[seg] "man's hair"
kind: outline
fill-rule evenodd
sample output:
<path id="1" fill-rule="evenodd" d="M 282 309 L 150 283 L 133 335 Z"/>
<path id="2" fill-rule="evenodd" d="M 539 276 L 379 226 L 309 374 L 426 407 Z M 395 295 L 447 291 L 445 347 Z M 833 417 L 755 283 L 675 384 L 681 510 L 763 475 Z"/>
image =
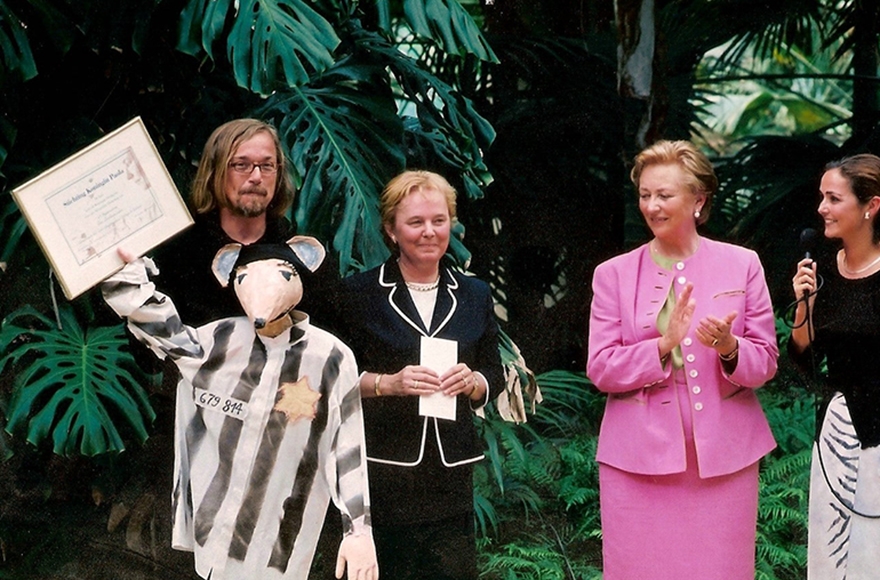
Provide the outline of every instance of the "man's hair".
<path id="1" fill-rule="evenodd" d="M 244 118 L 230 121 L 215 129 L 206 142 L 193 184 L 191 196 L 191 203 L 194 210 L 201 214 L 207 213 L 219 207 L 228 207 L 229 203 L 225 193 L 226 177 L 229 170 L 229 163 L 241 144 L 262 132 L 271 136 L 276 150 L 277 175 L 274 196 L 266 211 L 277 217 L 283 216 L 293 200 L 293 187 L 286 165 L 286 161 L 277 131 L 270 125 L 260 120 Z"/>

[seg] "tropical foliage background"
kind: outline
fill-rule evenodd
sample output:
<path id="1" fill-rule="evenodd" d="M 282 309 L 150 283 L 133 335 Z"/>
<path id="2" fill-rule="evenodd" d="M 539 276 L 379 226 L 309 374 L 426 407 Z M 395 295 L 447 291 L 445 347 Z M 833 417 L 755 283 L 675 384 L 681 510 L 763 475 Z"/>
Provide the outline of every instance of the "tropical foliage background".
<path id="1" fill-rule="evenodd" d="M 461 193 L 459 235 L 452 250 L 459 262 L 493 284 L 503 328 L 535 372 L 545 400 L 525 424 L 509 423 L 491 412 L 481 424 L 490 457 L 478 474 L 475 501 L 483 578 L 601 578 L 595 439 L 603 402 L 583 375 L 590 272 L 598 262 L 646 238 L 626 177 L 627 159 L 656 137 L 694 139 L 715 159 L 723 183 L 707 233 L 749 245 L 760 252 L 779 311 L 779 336 L 784 341 L 788 283 L 801 228 L 815 224 L 815 186 L 823 163 L 852 152 L 878 151 L 878 52 L 880 0 L 555 0 L 0 0 L 0 428 L 0 578 L 190 578 L 191 558 L 168 549 L 167 491 L 172 390 L 133 356 L 122 328 L 91 293 L 64 304 L 42 255 L 11 198 L 10 190 L 137 115 L 142 116 L 181 192 L 185 194 L 208 132 L 231 117 L 258 116 L 276 123 L 290 156 L 299 193 L 293 216 L 300 229 L 330 243 L 344 275 L 374 264 L 385 256 L 378 232 L 377 195 L 383 183 L 406 165 L 430 168 L 447 175 Z M 783 361 L 778 378 L 760 392 L 780 447 L 762 464 L 757 567 L 760 579 L 803 579 L 807 477 L 813 422 L 813 393 Z"/>

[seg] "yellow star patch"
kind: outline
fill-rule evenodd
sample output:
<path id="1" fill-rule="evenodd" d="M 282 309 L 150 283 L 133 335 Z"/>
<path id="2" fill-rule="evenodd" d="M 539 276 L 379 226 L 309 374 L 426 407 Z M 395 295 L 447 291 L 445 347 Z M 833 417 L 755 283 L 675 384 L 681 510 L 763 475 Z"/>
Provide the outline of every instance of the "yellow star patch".
<path id="1" fill-rule="evenodd" d="M 287 416 L 288 422 L 293 423 L 301 418 L 305 418 L 311 420 L 315 418 L 317 410 L 317 402 L 322 395 L 309 387 L 307 376 L 294 383 L 282 383 L 279 388 L 281 395 L 274 406 L 274 410 L 282 412 Z"/>

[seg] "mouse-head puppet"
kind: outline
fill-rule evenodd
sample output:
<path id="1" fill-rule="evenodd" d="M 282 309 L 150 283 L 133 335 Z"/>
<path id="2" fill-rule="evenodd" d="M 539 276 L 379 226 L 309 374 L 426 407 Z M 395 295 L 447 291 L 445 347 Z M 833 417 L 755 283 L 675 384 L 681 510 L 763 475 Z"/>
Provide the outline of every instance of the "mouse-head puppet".
<path id="1" fill-rule="evenodd" d="M 331 499 L 342 517 L 344 534 L 337 556 L 337 577 L 347 565 L 350 578 L 376 578 L 376 556 L 371 534 L 365 451 L 357 365 L 351 350 L 330 332 L 306 323 L 292 311 L 303 297 L 302 276 L 310 276 L 324 261 L 325 249 L 314 237 L 295 236 L 283 244 L 226 245 L 216 255 L 211 268 L 223 287 L 232 287 L 247 317 L 229 316 L 193 328 L 181 319 L 171 297 L 160 292 L 150 277 L 159 273 L 150 257 L 130 260 L 119 254 L 128 263 L 101 286 L 107 303 L 121 316 L 126 317 L 129 330 L 160 357 L 172 359 L 180 374 L 175 403 L 175 445 L 172 541 L 175 548 L 194 552 L 195 571 L 203 578 L 303 579 L 308 573 Z M 285 334 L 296 323 L 298 331 Z"/>
<path id="2" fill-rule="evenodd" d="M 283 244 L 263 244 L 243 245 L 235 243 L 229 244 L 220 249 L 213 260 L 212 269 L 217 279 L 224 288 L 231 285 L 246 315 L 253 324 L 256 332 L 261 335 L 275 337 L 292 325 L 291 312 L 302 299 L 303 287 L 300 272 L 306 271 L 313 272 L 320 266 L 326 255 L 324 247 L 314 238 L 307 236 L 295 236 Z"/>

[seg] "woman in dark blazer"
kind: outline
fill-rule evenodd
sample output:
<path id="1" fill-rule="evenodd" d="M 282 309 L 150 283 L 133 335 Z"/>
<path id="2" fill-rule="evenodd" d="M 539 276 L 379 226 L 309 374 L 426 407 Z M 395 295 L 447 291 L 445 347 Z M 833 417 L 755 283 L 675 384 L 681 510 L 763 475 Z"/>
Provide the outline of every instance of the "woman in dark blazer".
<path id="1" fill-rule="evenodd" d="M 373 527 L 381 576 L 396 579 L 477 579 L 473 517 L 472 466 L 484 456 L 473 421 L 472 412 L 497 396 L 504 387 L 491 294 L 487 284 L 452 269 L 441 261 L 448 246 L 452 220 L 455 216 L 455 191 L 442 176 L 424 171 L 406 171 L 392 180 L 383 191 L 380 207 L 386 240 L 395 255 L 378 267 L 344 280 L 347 327 L 341 333 L 355 353 L 361 370 L 360 383 L 364 413 Z M 425 361 L 421 345 L 428 339 L 447 339 L 458 355 L 447 368 L 436 369 Z M 455 403 L 447 418 L 420 414 L 421 396 L 431 396 Z"/>

